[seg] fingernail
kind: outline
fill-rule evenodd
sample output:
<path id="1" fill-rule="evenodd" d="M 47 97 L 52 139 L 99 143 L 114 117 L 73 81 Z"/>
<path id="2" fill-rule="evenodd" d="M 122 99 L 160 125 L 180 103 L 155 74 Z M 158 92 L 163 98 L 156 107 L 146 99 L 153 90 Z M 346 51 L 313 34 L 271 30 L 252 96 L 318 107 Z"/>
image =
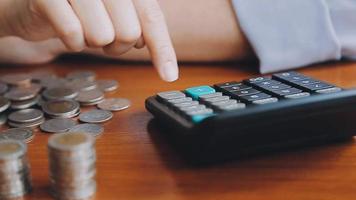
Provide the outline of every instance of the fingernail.
<path id="1" fill-rule="evenodd" d="M 167 62 L 163 68 L 162 71 L 162 75 L 161 73 L 163 79 L 168 82 L 172 82 L 178 79 L 178 68 L 177 64 L 175 64 L 172 62 Z"/>

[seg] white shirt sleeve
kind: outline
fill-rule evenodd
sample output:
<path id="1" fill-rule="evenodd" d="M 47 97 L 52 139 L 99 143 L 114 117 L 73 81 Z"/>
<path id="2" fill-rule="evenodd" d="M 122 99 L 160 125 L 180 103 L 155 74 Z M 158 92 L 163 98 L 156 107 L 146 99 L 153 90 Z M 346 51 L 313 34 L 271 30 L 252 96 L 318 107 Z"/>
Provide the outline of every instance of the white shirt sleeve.
<path id="1" fill-rule="evenodd" d="M 339 60 L 342 56 L 356 58 L 356 0 L 249 0 L 233 0 L 233 4 L 235 9 L 238 20 L 242 29 L 259 59 L 261 73 L 265 73 L 295 68 L 330 60 Z"/>

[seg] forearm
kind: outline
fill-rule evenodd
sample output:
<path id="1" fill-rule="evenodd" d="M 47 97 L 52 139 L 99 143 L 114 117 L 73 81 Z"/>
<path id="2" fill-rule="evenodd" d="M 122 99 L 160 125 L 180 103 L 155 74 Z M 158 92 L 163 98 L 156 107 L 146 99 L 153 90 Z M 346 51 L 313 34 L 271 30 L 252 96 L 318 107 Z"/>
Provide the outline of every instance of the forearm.
<path id="1" fill-rule="evenodd" d="M 229 0 L 183 0 L 175 1 L 159 0 L 166 18 L 177 55 L 180 61 L 215 61 L 238 60 L 244 59 L 251 56 L 252 52 L 244 36 L 239 27 L 231 4 Z M 119 57 L 120 59 L 139 60 L 149 60 L 149 55 L 146 49 L 140 50 L 133 50 Z"/>

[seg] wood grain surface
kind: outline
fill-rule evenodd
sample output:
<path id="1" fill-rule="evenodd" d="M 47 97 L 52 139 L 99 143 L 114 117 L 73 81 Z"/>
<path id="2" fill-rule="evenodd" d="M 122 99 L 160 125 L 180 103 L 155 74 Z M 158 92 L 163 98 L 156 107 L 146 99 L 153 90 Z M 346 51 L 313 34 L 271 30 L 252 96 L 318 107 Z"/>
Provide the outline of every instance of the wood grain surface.
<path id="1" fill-rule="evenodd" d="M 125 97 L 131 99 L 133 105 L 128 110 L 117 112 L 112 120 L 104 125 L 106 131 L 97 141 L 96 149 L 98 154 L 97 171 L 98 191 L 94 198 L 99 200 L 129 200 L 133 199 L 146 200 L 180 200 L 187 199 L 216 200 L 237 199 L 250 200 L 255 199 L 292 200 L 311 199 L 309 200 L 356 199 L 356 145 L 354 141 L 330 145 L 268 155 L 206 167 L 193 167 L 188 165 L 169 145 L 162 136 L 163 132 L 157 131 L 159 124 L 152 122 L 152 116 L 144 109 L 144 99 L 160 91 L 182 89 L 192 86 L 242 79 L 258 75 L 257 68 L 246 64 L 201 64 L 197 65 L 181 64 L 180 80 L 174 83 L 165 83 L 160 80 L 151 66 L 139 63 L 134 64 L 83 57 L 74 59 L 69 57 L 57 61 L 53 63 L 40 66 L 18 66 L 0 65 L 0 74 L 20 72 L 29 72 L 35 70 L 51 70 L 62 76 L 73 70 L 95 70 L 99 79 L 117 79 L 120 83 L 119 91 L 107 95 L 107 97 Z M 30 161 L 34 188 L 33 192 L 24 198 L 28 200 L 47 200 L 52 199 L 48 192 L 49 182 L 48 174 L 47 143 L 48 135 L 36 130 L 34 139 L 29 145 L 28 157 Z M 343 62 L 323 64 L 297 70 L 308 75 L 345 87 L 351 87 L 356 86 L 356 63 Z"/>

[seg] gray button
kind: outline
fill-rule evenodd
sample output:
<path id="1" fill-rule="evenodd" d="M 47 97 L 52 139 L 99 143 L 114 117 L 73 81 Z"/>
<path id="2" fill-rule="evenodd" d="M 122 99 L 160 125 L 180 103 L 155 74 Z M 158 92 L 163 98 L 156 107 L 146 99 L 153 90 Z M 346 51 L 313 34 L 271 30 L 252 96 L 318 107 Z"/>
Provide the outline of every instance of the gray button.
<path id="1" fill-rule="evenodd" d="M 238 101 L 234 99 L 228 99 L 230 100 L 223 101 L 215 102 L 210 105 L 214 106 L 222 106 L 234 104 L 238 103 Z"/>
<path id="2" fill-rule="evenodd" d="M 310 93 L 306 92 L 301 92 L 303 93 L 299 93 L 290 95 L 283 96 L 286 98 L 291 99 L 301 98 L 310 96 Z"/>
<path id="3" fill-rule="evenodd" d="M 271 98 L 263 99 L 254 101 L 251 103 L 260 105 L 264 104 L 273 103 L 278 101 L 278 99 L 273 97 Z"/>
<path id="4" fill-rule="evenodd" d="M 190 97 L 183 97 L 185 98 L 171 99 L 167 101 L 172 104 L 177 104 L 185 102 L 191 102 L 192 100 L 192 98 Z"/>
<path id="5" fill-rule="evenodd" d="M 206 106 L 204 105 L 195 105 L 193 106 L 180 108 L 181 111 L 188 113 L 188 112 L 197 111 L 201 110 L 206 109 Z"/>
<path id="6" fill-rule="evenodd" d="M 221 92 L 217 92 L 215 93 L 203 95 L 199 97 L 201 100 L 206 100 L 210 98 L 218 97 L 222 96 L 222 93 Z"/>
<path id="7" fill-rule="evenodd" d="M 341 91 L 342 89 L 338 87 L 332 87 L 334 88 L 330 88 L 319 90 L 317 90 L 316 93 L 324 94 L 328 93 L 332 93 Z"/>
<path id="8" fill-rule="evenodd" d="M 229 111 L 233 110 L 242 109 L 246 108 L 246 104 L 242 103 L 235 103 L 237 104 L 232 104 L 228 105 L 218 106 L 217 109 L 221 111 Z"/>
<path id="9" fill-rule="evenodd" d="M 179 91 L 169 91 L 165 92 L 162 92 L 157 94 L 158 96 L 159 97 L 164 100 L 168 100 L 173 99 L 182 98 L 186 96 L 183 92 Z"/>
<path id="10" fill-rule="evenodd" d="M 181 108 L 193 106 L 197 105 L 200 103 L 197 101 L 192 101 L 190 102 L 185 102 L 172 105 L 176 107 L 178 108 Z"/>
<path id="11" fill-rule="evenodd" d="M 192 111 L 185 113 L 189 116 L 200 115 L 212 114 L 213 112 L 213 110 L 211 109 L 201 109 L 203 110 Z"/>
<path id="12" fill-rule="evenodd" d="M 216 97 L 205 99 L 204 101 L 208 103 L 212 103 L 216 102 L 229 100 L 231 98 L 228 96 L 219 96 L 221 97 Z"/>

